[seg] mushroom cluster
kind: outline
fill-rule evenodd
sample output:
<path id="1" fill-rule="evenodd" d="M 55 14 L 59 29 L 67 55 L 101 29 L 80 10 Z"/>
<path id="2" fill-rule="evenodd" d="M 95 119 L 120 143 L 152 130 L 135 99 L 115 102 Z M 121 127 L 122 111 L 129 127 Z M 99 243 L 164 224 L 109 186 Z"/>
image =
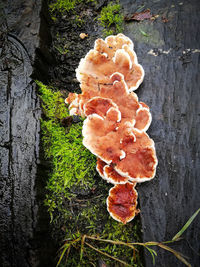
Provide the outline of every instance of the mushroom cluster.
<path id="1" fill-rule="evenodd" d="M 82 94 L 70 93 L 65 101 L 69 105 L 70 115 L 79 115 L 86 118 L 84 121 L 82 133 L 84 146 L 97 156 L 97 170 L 100 176 L 108 182 L 114 184 L 114 187 L 110 189 L 107 201 L 107 209 L 111 216 L 116 220 L 125 224 L 133 219 L 140 212 L 137 208 L 137 192 L 135 188 L 136 184 L 153 179 L 156 171 L 157 161 L 154 143 L 146 132 L 150 126 L 151 120 L 151 114 L 148 106 L 144 103 L 139 101 L 137 96 L 133 91 L 137 89 L 142 82 L 144 77 L 144 71 L 141 65 L 138 64 L 137 57 L 133 49 L 133 43 L 129 38 L 122 34 L 115 36 L 108 36 L 105 40 L 99 39 L 95 40 L 95 45 L 81 61 L 76 71 L 76 75 L 81 87 Z"/>

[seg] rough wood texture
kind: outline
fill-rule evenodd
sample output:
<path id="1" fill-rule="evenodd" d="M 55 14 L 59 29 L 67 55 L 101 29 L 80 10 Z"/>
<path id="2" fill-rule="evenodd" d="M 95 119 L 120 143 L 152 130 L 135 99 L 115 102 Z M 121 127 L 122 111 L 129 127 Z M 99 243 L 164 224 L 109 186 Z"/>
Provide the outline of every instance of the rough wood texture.
<path id="1" fill-rule="evenodd" d="M 200 171 L 199 145 L 200 119 L 200 92 L 199 88 L 200 80 L 199 71 L 200 59 L 200 33 L 198 26 L 200 22 L 199 9 L 199 0 L 184 1 L 148 0 L 144 3 L 139 0 L 120 0 L 126 14 L 134 14 L 143 5 L 142 9 L 150 8 L 152 13 L 160 15 L 155 21 L 131 22 L 125 24 L 125 32 L 134 42 L 139 61 L 144 68 L 146 74 L 143 84 L 137 91 L 140 100 L 146 102 L 151 108 L 153 119 L 152 124 L 148 132 L 155 141 L 159 163 L 156 179 L 139 187 L 141 214 L 144 236 L 144 241 L 161 241 L 171 239 L 200 205 L 200 180 L 198 176 Z M 39 121 L 40 113 L 38 100 L 36 96 L 35 87 L 30 77 L 33 73 L 32 63 L 38 56 L 37 67 L 40 71 L 41 79 L 44 78 L 46 65 L 41 68 L 40 61 L 50 60 L 46 47 L 47 37 L 45 42 L 39 44 L 38 34 L 47 35 L 47 26 L 44 20 L 40 26 L 41 1 L 8 0 L 7 14 L 0 14 L 0 115 L 0 226 L 1 243 L 0 256 L 0 263 L 4 266 L 37 266 L 38 260 L 33 249 L 35 245 L 33 240 L 37 222 L 37 206 L 35 200 L 36 191 L 35 187 L 39 142 Z M 185 239 L 176 244 L 175 248 L 187 256 L 193 267 L 200 266 L 200 250 L 200 220 L 198 216 L 184 235 Z M 155 264 L 160 267 L 183 266 L 174 256 L 160 249 Z M 43 230 L 37 230 L 37 238 L 41 238 L 48 244 L 48 236 L 44 236 L 45 228 L 43 223 Z M 146 267 L 153 266 L 151 256 L 145 252 Z M 42 266 L 50 266 L 47 257 Z"/>
<path id="2" fill-rule="evenodd" d="M 200 159 L 199 155 L 200 147 L 199 137 L 200 129 L 200 92 L 199 88 L 200 80 L 200 34 L 198 26 L 200 22 L 199 9 L 199 1 L 195 0 L 189 1 L 163 1 L 145 1 L 144 9 L 150 7 L 152 14 L 158 14 L 159 18 L 154 21 L 132 22 L 126 24 L 125 33 L 133 40 L 138 58 L 145 71 L 145 78 L 143 84 L 137 91 L 139 98 L 150 106 L 153 117 L 152 123 L 148 133 L 155 141 L 159 163 L 156 177 L 153 181 L 143 184 L 139 187 L 139 196 L 144 237 L 144 241 L 162 241 L 171 239 L 182 227 L 189 218 L 200 206 L 200 196 L 199 192 L 200 184 L 199 174 L 200 170 Z M 200 266 L 200 260 L 200 218 L 199 215 L 184 234 L 184 239 L 173 247 L 189 257 L 188 259 L 192 266 Z M 156 259 L 156 266 L 184 266 L 172 254 L 159 249 Z M 124 0 L 120 2 L 124 8 L 124 14 L 134 14 L 141 5 L 141 1 L 134 1 Z M 152 258 L 145 253 L 146 266 L 153 266 Z M 163 22 L 164 18 L 168 18 L 168 22 Z M 144 36 L 142 31 L 149 35 Z"/>
<path id="3" fill-rule="evenodd" d="M 40 117 L 41 113 L 40 109 L 39 98 L 36 91 L 36 86 L 31 77 L 34 71 L 33 63 L 36 61 L 36 55 L 35 50 L 41 45 L 40 32 L 40 14 L 42 6 L 42 1 L 20 1 L 14 0 L 1 3 L 0 10 L 0 226 L 0 238 L 1 242 L 0 255 L 0 266 L 18 266 L 22 267 L 31 266 L 36 266 L 38 263 L 38 256 L 35 251 L 39 249 L 34 239 L 36 237 L 34 233 L 40 231 L 38 227 L 38 203 L 36 199 L 37 187 L 36 189 L 37 167 L 39 160 L 39 145 Z M 45 237 L 41 233 L 41 238 Z"/>

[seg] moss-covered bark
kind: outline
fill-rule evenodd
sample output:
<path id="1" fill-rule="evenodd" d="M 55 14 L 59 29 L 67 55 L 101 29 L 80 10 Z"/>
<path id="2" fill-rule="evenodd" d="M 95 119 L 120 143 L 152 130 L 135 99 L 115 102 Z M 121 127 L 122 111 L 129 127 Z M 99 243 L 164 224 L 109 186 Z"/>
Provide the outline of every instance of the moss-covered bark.
<path id="1" fill-rule="evenodd" d="M 79 92 L 79 85 L 75 78 L 75 70 L 80 60 L 93 45 L 95 39 L 104 33 L 97 19 L 103 7 L 93 3 L 89 5 L 78 0 L 78 14 L 76 5 L 70 12 L 65 10 L 61 12 L 57 11 L 52 13 L 53 19 L 52 31 L 53 45 L 52 50 L 56 59 L 55 67 L 51 70 L 52 78 L 51 83 L 54 87 L 48 87 L 39 82 L 41 99 L 44 112 L 44 116 L 41 122 L 42 136 L 43 147 L 45 151 L 46 160 L 50 162 L 49 176 L 47 186 L 47 193 L 45 203 L 51 216 L 51 221 L 54 228 L 54 236 L 61 245 L 65 244 L 61 250 L 64 256 L 60 264 L 62 266 L 97 266 L 100 259 L 104 260 L 108 266 L 124 266 L 125 264 L 115 261 L 115 257 L 133 266 L 142 266 L 142 253 L 141 249 L 134 254 L 133 249 L 123 245 L 118 245 L 86 238 L 83 245 L 85 235 L 92 237 L 97 237 L 108 240 L 128 242 L 141 242 L 140 221 L 139 217 L 126 225 L 124 225 L 112 219 L 106 209 L 106 200 L 109 190 L 113 186 L 107 183 L 98 176 L 95 169 L 96 163 L 96 159 L 82 144 L 82 119 L 70 118 L 65 104 L 63 95 L 68 91 L 74 91 Z M 88 38 L 82 41 L 78 35 L 82 32 L 88 33 Z M 59 48 L 67 47 L 67 53 L 61 53 Z M 81 20 L 81 25 L 77 23 L 77 19 Z M 64 244 L 60 241 L 65 239 Z M 113 257 L 109 258 L 106 253 Z M 56 87 L 60 90 L 52 89 Z"/>

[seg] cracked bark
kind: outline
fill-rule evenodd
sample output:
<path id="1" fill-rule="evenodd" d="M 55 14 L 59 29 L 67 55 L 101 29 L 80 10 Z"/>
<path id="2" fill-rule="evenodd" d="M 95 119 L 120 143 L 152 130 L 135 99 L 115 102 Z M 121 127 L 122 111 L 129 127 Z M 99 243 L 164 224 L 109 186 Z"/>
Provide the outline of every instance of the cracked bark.
<path id="1" fill-rule="evenodd" d="M 42 43 L 42 37 L 40 33 L 42 1 L 19 1 L 10 1 L 3 3 L 7 8 L 0 8 L 1 17 L 0 26 L 0 120 L 0 220 L 0 238 L 1 242 L 0 261 L 3 266 L 18 266 L 22 267 L 31 266 L 37 266 L 41 264 L 41 251 L 45 249 L 40 247 L 41 240 L 48 230 L 40 229 L 38 208 L 42 205 L 41 200 L 37 201 L 36 195 L 37 191 L 38 168 L 40 163 L 39 148 L 40 137 L 39 135 L 41 110 L 35 84 L 31 77 L 34 73 L 37 77 L 37 70 L 33 64 L 37 62 L 36 55 L 36 47 L 39 51 Z M 47 259 L 43 266 L 49 263 Z M 42 68 L 41 62 L 37 65 Z"/>
<path id="2" fill-rule="evenodd" d="M 146 0 L 144 4 L 144 9 L 149 8 L 153 14 L 160 15 L 155 21 L 145 21 L 138 23 L 127 23 L 124 32 L 134 41 L 139 63 L 144 67 L 145 73 L 144 82 L 137 91 L 140 100 L 148 104 L 152 113 L 152 123 L 148 132 L 155 142 L 158 159 L 157 175 L 153 181 L 143 184 L 139 188 L 139 195 L 144 241 L 161 241 L 170 240 L 183 226 L 186 222 L 199 207 L 200 197 L 198 190 L 200 183 L 199 175 L 200 171 L 200 148 L 199 144 L 200 120 L 200 102 L 199 85 L 200 58 L 199 47 L 200 36 L 198 28 L 194 26 L 200 24 L 200 18 L 198 13 L 199 7 L 199 1 L 195 0 L 189 1 L 152 1 Z M 172 246 L 189 258 L 189 262 L 196 267 L 200 265 L 200 244 L 199 240 L 200 234 L 200 221 L 199 215 L 183 235 L 184 239 Z M 184 266 L 173 255 L 159 248 L 155 266 Z M 125 14 L 133 14 L 141 4 L 141 1 L 121 0 Z M 146 266 L 153 266 L 152 259 L 148 252 L 145 253 Z M 146 31 L 148 38 L 142 35 L 140 30 Z M 164 24 L 161 17 L 166 17 L 168 22 Z"/>

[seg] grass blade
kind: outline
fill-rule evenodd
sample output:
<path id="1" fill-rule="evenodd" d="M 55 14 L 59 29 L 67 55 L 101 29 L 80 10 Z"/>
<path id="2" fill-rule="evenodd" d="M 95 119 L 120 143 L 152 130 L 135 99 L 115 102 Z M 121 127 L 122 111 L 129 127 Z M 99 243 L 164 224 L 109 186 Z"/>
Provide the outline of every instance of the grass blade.
<path id="1" fill-rule="evenodd" d="M 123 245 L 129 247 L 133 249 L 134 249 L 136 248 L 132 245 L 135 244 L 137 245 L 137 243 L 126 243 L 122 241 L 117 241 L 106 239 L 97 238 L 93 236 L 87 236 L 87 235 L 84 237 L 92 240 L 96 240 L 96 241 L 109 243 L 117 245 Z"/>
<path id="2" fill-rule="evenodd" d="M 145 32 L 142 30 L 140 30 L 141 34 L 146 37 L 149 37 L 149 35 Z"/>
<path id="3" fill-rule="evenodd" d="M 126 266 L 132 267 L 132 266 L 125 262 L 119 259 L 104 252 L 96 248 L 90 244 L 86 242 L 85 243 L 85 244 L 94 250 L 103 255 L 112 259 L 125 265 Z"/>
<path id="4" fill-rule="evenodd" d="M 150 253 L 152 257 L 153 261 L 153 265 L 155 265 L 155 256 L 157 256 L 157 253 L 152 249 L 146 246 L 145 247 Z"/>
<path id="5" fill-rule="evenodd" d="M 188 263 L 181 253 L 180 253 L 173 249 L 167 246 L 162 244 L 163 243 L 159 243 L 159 244 L 158 246 L 174 254 L 174 256 L 175 256 L 182 262 L 187 266 L 190 267 L 192 267 L 190 263 Z"/>
<path id="6" fill-rule="evenodd" d="M 84 243 L 85 241 L 86 235 L 83 235 L 82 239 L 81 240 L 81 244 L 80 257 L 80 262 L 82 260 L 83 254 Z"/>
<path id="7" fill-rule="evenodd" d="M 190 218 L 178 233 L 173 237 L 172 241 L 175 241 L 180 238 L 180 237 L 183 233 L 190 225 L 195 218 L 198 214 L 200 211 L 200 207 Z"/>
<path id="8" fill-rule="evenodd" d="M 70 249 L 70 244 L 66 244 L 66 245 L 62 252 L 58 262 L 56 266 L 57 267 L 58 267 L 61 262 L 64 255 L 67 249 Z"/>

